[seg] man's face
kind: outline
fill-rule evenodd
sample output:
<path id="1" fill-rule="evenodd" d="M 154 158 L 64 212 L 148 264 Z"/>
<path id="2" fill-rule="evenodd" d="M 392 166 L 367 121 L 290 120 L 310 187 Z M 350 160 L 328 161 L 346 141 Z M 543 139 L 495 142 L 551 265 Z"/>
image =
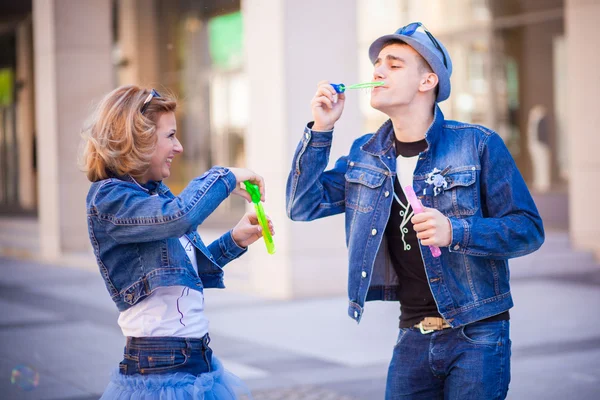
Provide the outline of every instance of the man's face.
<path id="1" fill-rule="evenodd" d="M 373 88 L 371 95 L 371 106 L 376 109 L 390 115 L 396 107 L 410 104 L 418 92 L 423 76 L 427 74 L 420 66 L 420 55 L 410 46 L 403 44 L 392 44 L 383 48 L 374 64 L 374 72 L 373 77 L 375 81 L 384 81 L 386 85 Z"/>

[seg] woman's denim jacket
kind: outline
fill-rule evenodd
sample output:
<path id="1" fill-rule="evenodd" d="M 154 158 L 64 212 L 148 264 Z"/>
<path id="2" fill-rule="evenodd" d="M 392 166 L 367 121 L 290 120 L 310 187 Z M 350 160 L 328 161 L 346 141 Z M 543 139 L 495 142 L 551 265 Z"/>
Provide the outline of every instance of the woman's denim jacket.
<path id="1" fill-rule="evenodd" d="M 134 179 L 128 176 L 115 177 L 95 182 L 91 185 L 86 202 L 89 235 L 101 274 L 112 299 L 120 311 L 124 311 L 148 296 L 158 287 L 178 285 L 201 291 L 205 288 L 224 288 L 222 267 L 230 261 L 240 256 L 246 250 L 236 245 L 230 231 L 206 247 L 195 230 L 236 187 L 236 178 L 227 168 L 215 167 L 192 181 L 176 198 L 163 183 L 151 181 L 143 185 L 138 184 Z M 178 238 L 185 235 L 196 248 L 197 274 Z"/>
<path id="2" fill-rule="evenodd" d="M 420 246 L 429 285 L 441 315 L 454 328 L 501 313 L 512 307 L 507 259 L 525 255 L 538 249 L 545 240 L 542 221 L 526 185 L 502 139 L 495 133 L 480 126 L 445 120 L 441 110 L 436 105 L 433 121 L 426 134 L 428 148 L 420 154 L 414 173 L 414 189 L 424 206 L 436 208 L 449 218 L 452 228 L 452 241 L 439 258 L 434 258 L 427 247 Z M 398 280 L 391 263 L 384 232 L 389 218 L 393 196 L 393 182 L 396 177 L 396 158 L 393 126 L 389 120 L 374 134 L 368 134 L 355 140 L 348 155 L 340 158 L 332 170 L 324 171 L 328 163 L 333 133 L 312 131 L 308 125 L 295 153 L 287 185 L 287 214 L 292 220 L 307 221 L 345 212 L 346 243 L 349 254 L 349 274 L 348 279 L 349 315 L 359 323 L 366 300 L 397 300 Z"/>

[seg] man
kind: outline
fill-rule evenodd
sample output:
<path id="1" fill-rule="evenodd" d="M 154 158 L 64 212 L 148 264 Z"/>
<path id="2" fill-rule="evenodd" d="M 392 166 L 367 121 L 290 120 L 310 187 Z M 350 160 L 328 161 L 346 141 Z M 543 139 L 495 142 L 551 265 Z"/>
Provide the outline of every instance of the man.
<path id="1" fill-rule="evenodd" d="M 292 220 L 306 221 L 345 212 L 347 245 L 349 253 L 349 315 L 359 323 L 365 300 L 400 301 L 400 331 L 388 371 L 386 399 L 502 399 L 506 397 L 510 376 L 509 310 L 512 306 L 507 259 L 531 253 L 540 247 L 544 239 L 542 222 L 524 181 L 501 138 L 491 130 L 480 126 L 446 120 L 437 104 L 449 97 L 452 62 L 444 46 L 418 22 L 375 40 L 368 51 L 374 66 L 373 79 L 385 84 L 372 90 L 371 106 L 390 117 L 376 133 L 363 136 L 355 140 L 347 156 L 341 157 L 331 170 L 326 171 L 335 122 L 341 117 L 345 98 L 326 82 L 320 82 L 311 104 L 314 121 L 308 124 L 295 154 L 287 186 L 287 213 Z M 412 186 L 424 206 L 424 212 L 414 215 L 404 191 L 405 186 Z M 442 256 L 434 257 L 428 246 L 439 246 Z"/>

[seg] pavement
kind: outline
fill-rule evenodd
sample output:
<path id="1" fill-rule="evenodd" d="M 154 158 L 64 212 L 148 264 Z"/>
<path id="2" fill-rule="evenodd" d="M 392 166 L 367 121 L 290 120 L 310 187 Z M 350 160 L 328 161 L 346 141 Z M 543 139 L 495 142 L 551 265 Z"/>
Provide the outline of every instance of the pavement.
<path id="1" fill-rule="evenodd" d="M 383 399 L 387 368 L 396 337 L 399 308 L 397 303 L 369 302 L 360 325 L 346 316 L 347 302 L 343 296 L 277 301 L 226 290 L 206 290 L 207 315 L 211 322 L 211 347 L 227 368 L 242 378 L 251 389 L 255 400 L 338 400 Z M 118 314 L 97 271 L 0 257 L 0 399 L 89 400 L 99 398 L 108 381 L 109 373 L 121 359 L 124 340 L 116 322 Z M 572 251 L 566 232 L 550 232 L 542 249 L 534 254 L 511 261 L 511 285 L 516 306 L 511 310 L 512 370 L 509 399 L 600 399 L 600 391 L 600 266 L 590 254 Z M 240 260 L 227 266 L 227 273 L 249 267 Z"/>

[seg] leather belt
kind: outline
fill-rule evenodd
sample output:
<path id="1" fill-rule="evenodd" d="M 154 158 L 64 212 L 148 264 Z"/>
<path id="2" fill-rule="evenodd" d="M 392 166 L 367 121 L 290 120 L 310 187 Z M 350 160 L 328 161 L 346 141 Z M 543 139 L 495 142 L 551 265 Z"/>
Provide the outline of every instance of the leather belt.
<path id="1" fill-rule="evenodd" d="M 432 332 L 452 327 L 441 317 L 425 317 L 425 318 L 418 323 L 419 324 L 414 325 L 415 328 L 419 328 L 421 333 L 424 334 L 432 333 Z"/>

